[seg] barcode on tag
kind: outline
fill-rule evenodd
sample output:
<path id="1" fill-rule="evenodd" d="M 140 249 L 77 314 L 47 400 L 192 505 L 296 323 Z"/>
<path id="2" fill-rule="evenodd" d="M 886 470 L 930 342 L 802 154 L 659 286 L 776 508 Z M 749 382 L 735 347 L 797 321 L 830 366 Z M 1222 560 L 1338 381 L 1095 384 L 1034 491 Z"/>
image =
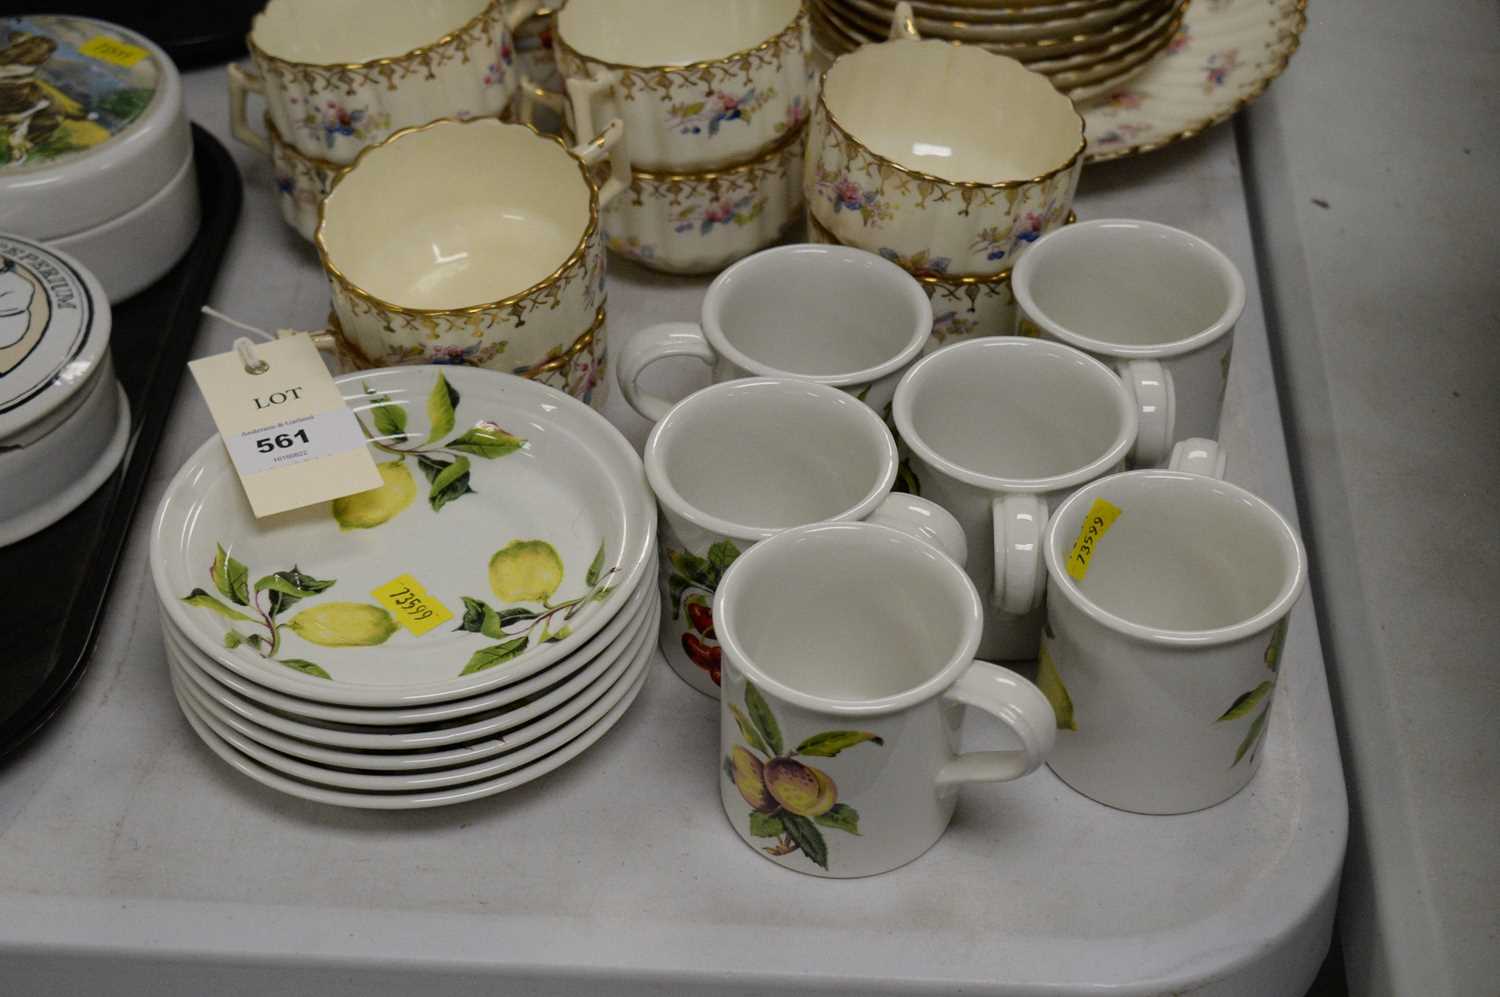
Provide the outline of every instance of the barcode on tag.
<path id="1" fill-rule="evenodd" d="M 371 595 L 393 613 L 398 622 L 418 637 L 455 618 L 454 614 L 428 593 L 422 585 L 410 574 L 402 574 L 391 581 L 373 590 Z"/>
<path id="2" fill-rule="evenodd" d="M 243 477 L 278 468 L 289 467 L 331 455 L 365 448 L 366 442 L 356 421 L 348 417 L 347 411 L 326 411 L 286 420 L 224 438 L 231 459 Z"/>
<path id="3" fill-rule="evenodd" d="M 1102 498 L 1096 498 L 1092 504 L 1080 528 L 1079 534 L 1065 561 L 1066 572 L 1076 581 L 1082 581 L 1086 576 L 1090 561 L 1100 539 L 1109 529 L 1120 515 L 1121 510 Z"/>

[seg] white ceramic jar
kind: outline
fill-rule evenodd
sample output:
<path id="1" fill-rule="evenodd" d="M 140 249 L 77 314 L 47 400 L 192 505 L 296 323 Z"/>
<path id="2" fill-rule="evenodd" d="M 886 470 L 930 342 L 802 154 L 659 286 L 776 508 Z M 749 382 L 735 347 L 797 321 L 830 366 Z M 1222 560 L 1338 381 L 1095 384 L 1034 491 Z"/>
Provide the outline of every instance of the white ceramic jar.
<path id="1" fill-rule="evenodd" d="M 110 301 L 120 301 L 147 286 L 171 268 L 187 248 L 198 228 L 199 206 L 190 132 L 177 71 L 164 52 L 142 36 L 100 20 L 54 15 L 25 15 L 0 19 L 0 229 L 60 246 L 96 275 Z"/>
<path id="2" fill-rule="evenodd" d="M 14 543 L 49 526 L 83 503 L 113 473 L 123 455 L 129 434 L 129 406 L 112 373 L 109 350 L 111 312 L 100 283 L 74 259 L 31 241 L 0 233 L 0 483 L 0 547 Z"/>

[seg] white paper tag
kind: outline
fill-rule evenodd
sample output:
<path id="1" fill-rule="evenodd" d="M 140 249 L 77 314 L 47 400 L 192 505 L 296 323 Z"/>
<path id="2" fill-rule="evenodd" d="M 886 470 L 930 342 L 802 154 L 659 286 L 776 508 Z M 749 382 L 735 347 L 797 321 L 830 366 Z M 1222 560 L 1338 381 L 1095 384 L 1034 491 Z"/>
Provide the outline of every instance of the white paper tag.
<path id="1" fill-rule="evenodd" d="M 382 480 L 354 414 L 345 402 L 309 336 L 301 335 L 253 346 L 254 354 L 265 370 L 252 374 L 238 350 L 193 361 L 189 365 L 204 396 L 256 516 L 262 517 L 380 487 Z"/>

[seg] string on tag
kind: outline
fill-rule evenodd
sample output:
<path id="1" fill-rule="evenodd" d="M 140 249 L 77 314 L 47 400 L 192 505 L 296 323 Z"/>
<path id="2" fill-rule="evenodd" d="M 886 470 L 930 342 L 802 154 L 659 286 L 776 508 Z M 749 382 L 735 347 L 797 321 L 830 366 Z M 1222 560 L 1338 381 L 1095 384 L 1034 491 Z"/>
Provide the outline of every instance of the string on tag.
<path id="1" fill-rule="evenodd" d="M 253 342 L 248 337 L 239 337 L 234 341 L 233 346 L 246 372 L 253 375 L 260 375 L 269 371 L 269 364 L 260 357 Z"/>

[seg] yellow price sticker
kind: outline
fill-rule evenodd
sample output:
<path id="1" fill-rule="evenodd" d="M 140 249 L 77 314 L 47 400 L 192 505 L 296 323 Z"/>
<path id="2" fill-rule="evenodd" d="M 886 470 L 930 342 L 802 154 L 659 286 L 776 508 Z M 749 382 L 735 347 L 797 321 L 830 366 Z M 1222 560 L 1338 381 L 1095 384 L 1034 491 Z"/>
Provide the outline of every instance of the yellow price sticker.
<path id="1" fill-rule="evenodd" d="M 426 591 L 424 587 L 410 574 L 403 574 L 372 591 L 372 595 L 384 606 L 393 613 L 397 621 L 417 636 L 422 636 L 444 623 L 453 619 L 454 614 Z"/>
<path id="2" fill-rule="evenodd" d="M 1084 580 L 1093 554 L 1101 537 L 1105 534 L 1121 514 L 1120 509 L 1102 498 L 1096 498 L 1092 504 L 1080 528 L 1079 535 L 1065 561 L 1066 571 L 1076 581 Z"/>
<path id="3" fill-rule="evenodd" d="M 92 38 L 77 49 L 80 53 L 95 60 L 107 62 L 122 67 L 129 68 L 149 56 L 149 52 L 145 49 L 121 40 L 99 35 Z"/>

